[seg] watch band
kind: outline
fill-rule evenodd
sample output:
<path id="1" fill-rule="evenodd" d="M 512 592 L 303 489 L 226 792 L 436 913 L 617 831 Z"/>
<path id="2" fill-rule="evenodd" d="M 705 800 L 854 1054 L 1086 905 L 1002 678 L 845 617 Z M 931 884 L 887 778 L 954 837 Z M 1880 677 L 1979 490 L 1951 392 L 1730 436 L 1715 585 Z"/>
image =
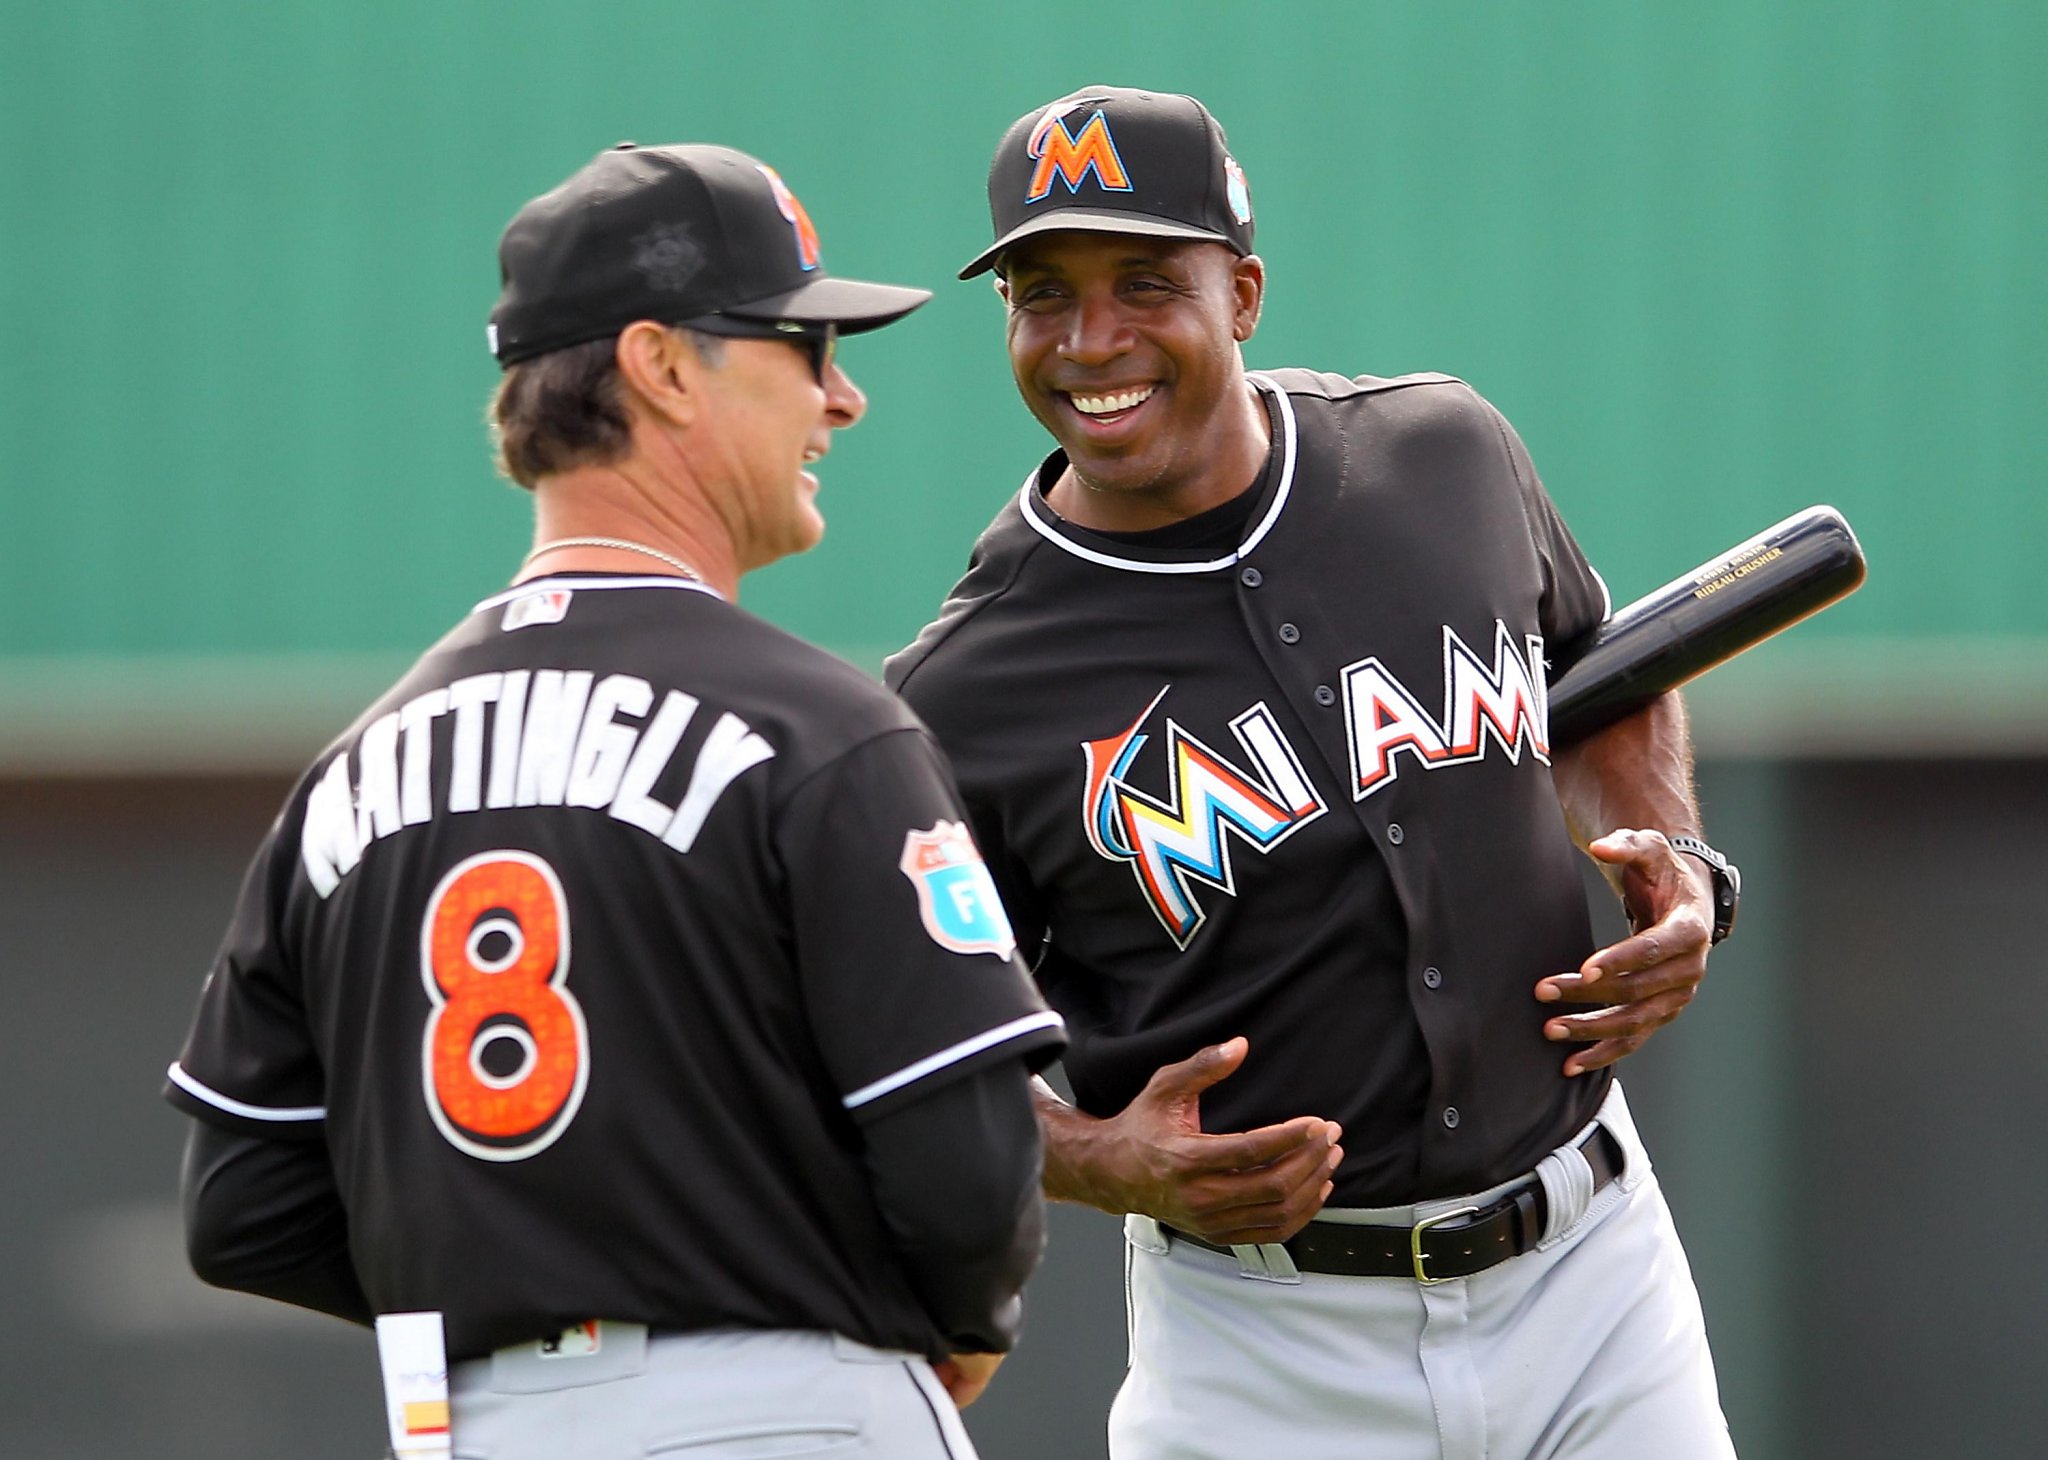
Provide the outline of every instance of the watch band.
<path id="1" fill-rule="evenodd" d="M 1717 944 L 1724 940 L 1733 929 L 1739 905 L 1741 886 L 1740 870 L 1714 847 L 1699 838 L 1682 834 L 1667 837 L 1673 850 L 1693 855 L 1707 865 L 1712 877 L 1715 914 L 1711 942 Z"/>

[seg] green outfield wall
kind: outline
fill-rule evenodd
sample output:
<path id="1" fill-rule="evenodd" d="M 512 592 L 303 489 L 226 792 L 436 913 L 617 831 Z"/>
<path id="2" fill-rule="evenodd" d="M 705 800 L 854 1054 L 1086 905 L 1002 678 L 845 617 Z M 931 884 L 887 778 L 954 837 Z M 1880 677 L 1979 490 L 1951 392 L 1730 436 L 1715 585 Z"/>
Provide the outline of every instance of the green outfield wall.
<path id="1" fill-rule="evenodd" d="M 1250 177 L 1271 291 L 1250 361 L 1384 374 L 1439 368 L 1471 379 L 1518 423 L 1556 497 L 1620 597 L 1637 595 L 1811 501 L 1840 505 L 1869 547 L 1874 576 L 1862 595 L 1710 682 L 1708 727 L 1736 750 L 1919 742 L 2039 747 L 2048 721 L 2048 603 L 2036 567 L 2047 535 L 2043 238 L 2048 236 L 2048 7 L 2013 3 L 1637 3 L 972 5 L 351 3 L 81 3 L 0 17 L 0 575 L 0 765 L 167 767 L 289 759 L 459 612 L 506 580 L 527 538 L 523 496 L 492 476 L 480 414 L 496 373 L 483 344 L 498 230 L 516 207 L 613 141 L 722 140 L 772 160 L 810 207 L 834 272 L 930 285 L 939 297 L 916 319 L 843 352 L 873 409 L 824 464 L 825 546 L 748 580 L 747 605 L 870 666 L 926 620 L 980 528 L 1044 446 L 1009 390 L 997 301 L 951 273 L 984 242 L 987 153 L 1014 114 L 1090 80 L 1193 91 L 1212 104 Z"/>

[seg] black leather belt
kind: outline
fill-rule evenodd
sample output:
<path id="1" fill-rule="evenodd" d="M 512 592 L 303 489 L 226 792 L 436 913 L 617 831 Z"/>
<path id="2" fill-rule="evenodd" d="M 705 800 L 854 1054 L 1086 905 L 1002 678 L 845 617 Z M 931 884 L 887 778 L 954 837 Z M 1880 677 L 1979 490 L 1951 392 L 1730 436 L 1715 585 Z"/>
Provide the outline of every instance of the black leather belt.
<path id="1" fill-rule="evenodd" d="M 1548 1208 L 1541 1181 L 1532 1177 L 1484 1208 L 1457 1208 L 1404 1227 L 1313 1222 L 1282 1245 L 1300 1271 L 1349 1276 L 1410 1277 L 1423 1285 L 1469 1276 L 1530 1250 L 1542 1239 Z M 1598 1126 L 1579 1147 L 1592 1171 L 1594 1192 L 1606 1187 L 1620 1174 L 1626 1161 L 1617 1139 L 1604 1126 Z M 1233 1249 L 1165 1226 L 1169 1239 L 1228 1255 Z"/>

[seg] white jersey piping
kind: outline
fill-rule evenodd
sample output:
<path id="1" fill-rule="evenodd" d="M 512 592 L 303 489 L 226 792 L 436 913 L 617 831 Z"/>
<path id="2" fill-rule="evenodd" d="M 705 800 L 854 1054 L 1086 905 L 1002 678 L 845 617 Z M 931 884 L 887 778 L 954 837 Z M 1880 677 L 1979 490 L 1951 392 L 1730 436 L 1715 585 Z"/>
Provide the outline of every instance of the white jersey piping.
<path id="1" fill-rule="evenodd" d="M 179 1062 L 173 1061 L 166 1074 L 172 1082 L 192 1096 L 225 1112 L 250 1119 L 273 1122 L 298 1122 L 324 1119 L 327 1113 L 324 1106 L 298 1107 L 262 1107 L 241 1102 L 212 1089 L 185 1071 Z"/>
<path id="2" fill-rule="evenodd" d="M 1026 478 L 1018 500 L 1025 520 L 1044 537 L 1070 554 L 1099 565 L 1131 571 L 1158 574 L 1188 574 L 1210 572 L 1230 568 L 1250 553 L 1273 528 L 1290 495 L 1296 460 L 1296 422 L 1288 394 L 1265 375 L 1251 372 L 1246 377 L 1256 388 L 1271 395 L 1278 403 L 1282 432 L 1282 459 L 1279 483 L 1267 511 L 1245 539 L 1229 555 L 1202 562 L 1153 562 L 1123 557 L 1094 550 L 1071 541 L 1045 518 L 1035 499 L 1036 469 Z"/>
<path id="3" fill-rule="evenodd" d="M 873 1082 L 843 1097 L 842 1104 L 847 1110 L 852 1110 L 978 1053 L 1038 1029 L 1064 1027 L 1061 1016 L 1050 1010 L 1023 1017 L 992 1029 L 919 1060 L 895 1073 Z"/>
<path id="4" fill-rule="evenodd" d="M 566 575 L 552 575 L 524 582 L 475 605 L 471 613 L 483 611 L 536 592 L 569 590 L 576 591 L 636 588 L 676 588 L 704 593 L 723 599 L 717 590 L 699 581 L 668 575 L 653 575 L 626 577 L 568 577 L 566 582 L 560 580 Z"/>

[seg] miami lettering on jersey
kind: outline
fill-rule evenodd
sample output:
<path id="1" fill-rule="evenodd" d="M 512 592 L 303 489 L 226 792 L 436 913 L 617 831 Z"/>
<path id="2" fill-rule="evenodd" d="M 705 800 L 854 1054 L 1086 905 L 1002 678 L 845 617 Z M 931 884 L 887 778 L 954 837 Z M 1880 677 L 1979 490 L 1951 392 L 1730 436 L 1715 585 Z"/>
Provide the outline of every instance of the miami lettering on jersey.
<path id="1" fill-rule="evenodd" d="M 1326 808 L 1263 701 L 1230 722 L 1230 729 L 1250 760 L 1251 770 L 1232 763 L 1182 729 L 1169 715 L 1165 724 L 1168 794 L 1158 799 L 1131 785 L 1127 777 L 1148 737 L 1142 729 L 1171 687 L 1160 690 L 1136 721 L 1121 733 L 1081 745 L 1087 762 L 1082 814 L 1089 843 L 1102 858 L 1129 863 L 1145 900 L 1178 947 L 1186 948 L 1207 917 L 1191 886 L 1199 882 L 1230 896 L 1237 895 L 1231 861 L 1232 836 L 1264 854 L 1325 812 Z"/>
<path id="2" fill-rule="evenodd" d="M 687 854 L 720 796 L 742 772 L 773 757 L 775 750 L 737 715 L 722 712 L 694 756 L 684 793 L 673 807 L 651 795 L 700 707 L 696 696 L 669 689 L 656 709 L 654 686 L 635 676 L 566 668 L 484 673 L 424 692 L 366 727 L 353 747 L 334 755 L 309 797 L 301 838 L 301 860 L 313 889 L 324 899 L 357 864 L 370 843 L 436 816 L 505 807 L 561 806 L 599 809 Z M 436 804 L 434 722 L 453 715 L 443 802 Z"/>
<path id="3" fill-rule="evenodd" d="M 963 822 L 940 819 L 929 830 L 908 832 L 898 866 L 916 889 L 921 917 L 926 931 L 940 947 L 962 954 L 988 953 L 1007 960 L 1016 949 L 1015 938 L 992 877 Z"/>
<path id="4" fill-rule="evenodd" d="M 1530 634 L 1518 650 L 1505 623 L 1497 620 L 1491 666 L 1446 625 L 1443 630 L 1444 711 L 1440 721 L 1432 717 L 1418 699 L 1376 656 L 1357 661 L 1341 670 L 1354 799 L 1361 800 L 1391 783 L 1400 773 L 1402 751 L 1429 770 L 1483 759 L 1489 739 L 1516 764 L 1525 748 L 1540 762 L 1548 764 L 1547 683 L 1543 675 L 1543 639 Z"/>
<path id="5" fill-rule="evenodd" d="M 1070 193 L 1077 193 L 1088 173 L 1093 169 L 1099 186 L 1108 191 L 1132 191 L 1132 185 L 1124 169 L 1103 111 L 1099 107 L 1077 133 L 1070 132 L 1057 106 L 1043 115 L 1027 140 L 1027 154 L 1038 160 L 1030 181 L 1026 201 L 1031 204 L 1049 197 L 1055 177 L 1064 182 Z"/>

